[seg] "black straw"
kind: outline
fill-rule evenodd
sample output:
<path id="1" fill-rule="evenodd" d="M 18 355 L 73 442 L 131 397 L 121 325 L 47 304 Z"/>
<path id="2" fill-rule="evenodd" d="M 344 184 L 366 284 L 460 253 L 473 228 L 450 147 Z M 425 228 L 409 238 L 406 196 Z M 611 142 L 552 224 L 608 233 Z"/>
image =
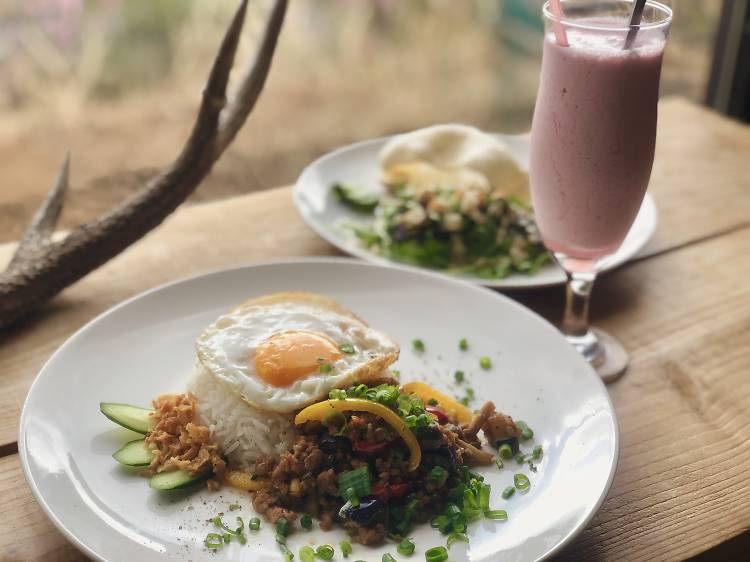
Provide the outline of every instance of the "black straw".
<path id="1" fill-rule="evenodd" d="M 629 23 L 630 28 L 626 37 L 624 48 L 626 50 L 630 49 L 636 37 L 642 17 L 645 6 L 646 0 L 634 0 L 633 7 Z"/>

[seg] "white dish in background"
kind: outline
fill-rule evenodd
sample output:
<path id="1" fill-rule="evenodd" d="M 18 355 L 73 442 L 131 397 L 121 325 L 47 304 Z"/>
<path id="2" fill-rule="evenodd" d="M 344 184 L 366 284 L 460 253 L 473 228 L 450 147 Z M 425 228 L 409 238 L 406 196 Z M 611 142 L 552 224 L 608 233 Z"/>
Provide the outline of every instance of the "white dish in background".
<path id="1" fill-rule="evenodd" d="M 332 197 L 330 186 L 337 182 L 346 182 L 374 193 L 383 194 L 385 189 L 379 181 L 380 171 L 378 161 L 378 152 L 391 137 L 383 137 L 342 147 L 317 159 L 302 172 L 293 190 L 294 203 L 303 220 L 321 237 L 344 252 L 370 262 L 388 265 L 395 263 L 408 267 L 424 269 L 393 261 L 373 253 L 364 247 L 345 224 L 354 224 L 362 227 L 372 225 L 372 218 L 352 211 Z M 643 248 L 653 235 L 657 224 L 657 211 L 652 197 L 647 193 L 641 208 L 624 242 L 617 252 L 607 260 L 605 271 L 618 267 L 632 258 Z M 466 273 L 437 272 L 489 287 L 508 290 L 538 288 L 565 284 L 565 274 L 559 266 L 551 263 L 544 266 L 534 275 L 514 273 L 503 279 L 494 280 L 482 278 Z M 512 155 L 524 170 L 528 170 L 528 135 L 495 135 L 507 144 Z"/>
<path id="2" fill-rule="evenodd" d="M 61 346 L 42 369 L 29 392 L 20 421 L 19 450 L 24 472 L 34 495 L 53 522 L 81 551 L 98 560 L 175 560 L 212 561 L 228 559 L 249 562 L 281 560 L 271 525 L 264 522 L 260 533 L 249 533 L 246 547 L 233 542 L 216 555 L 202 549 L 205 535 L 214 530 L 207 520 L 223 510 L 232 523 L 236 514 L 246 520 L 253 515 L 249 495 L 232 489 L 161 494 L 150 489 L 146 479 L 127 473 L 110 456 L 134 434 L 116 426 L 99 413 L 99 401 L 114 401 L 146 406 L 159 393 L 183 392 L 194 361 L 194 341 L 201 330 L 231 306 L 253 296 L 282 291 L 313 291 L 331 296 L 401 343 L 401 358 L 394 368 L 401 369 L 403 381 L 419 377 L 453 392 L 453 371 L 463 368 L 479 400 L 493 399 L 499 409 L 527 422 L 535 431 L 535 443 L 544 445 L 544 456 L 535 475 L 523 467 L 533 483 L 529 492 L 506 501 L 499 496 L 519 470 L 513 461 L 502 471 L 493 466 L 480 469 L 492 486 L 491 507 L 508 510 L 508 522 L 481 520 L 470 525 L 471 546 L 453 545 L 451 560 L 530 562 L 555 553 L 585 526 L 603 501 L 614 474 L 618 452 L 617 422 L 606 389 L 591 368 L 550 323 L 502 295 L 441 276 L 399 267 L 386 268 L 351 260 L 330 258 L 265 264 L 220 271 L 166 285 L 126 301 L 93 320 Z M 346 535 L 341 531 L 316 531 L 295 533 L 288 542 L 295 553 L 308 542 L 338 544 Z M 422 561 L 426 549 L 446 542 L 430 525 L 419 525 L 410 533 L 418 548 L 412 559 Z M 353 559 L 380 561 L 383 552 L 396 553 L 394 543 L 374 550 L 355 544 Z M 409 342 L 420 337 L 428 347 L 423 356 L 414 355 Z M 479 355 L 490 355 L 494 365 L 488 372 L 477 368 Z M 468 338 L 469 352 L 459 351 L 458 340 Z M 227 511 L 233 501 L 242 504 L 241 511 Z"/>

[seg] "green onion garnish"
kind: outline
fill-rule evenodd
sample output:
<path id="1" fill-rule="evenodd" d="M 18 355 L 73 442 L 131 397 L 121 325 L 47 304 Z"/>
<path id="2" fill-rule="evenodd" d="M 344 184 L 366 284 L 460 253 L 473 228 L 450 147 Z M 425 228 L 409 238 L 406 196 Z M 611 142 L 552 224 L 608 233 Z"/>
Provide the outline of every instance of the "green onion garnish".
<path id="1" fill-rule="evenodd" d="M 412 555 L 415 549 L 415 544 L 409 539 L 405 537 L 397 546 L 397 551 L 401 554 L 407 556 Z"/>
<path id="2" fill-rule="evenodd" d="M 432 398 L 430 398 L 427 403 L 427 404 L 432 406 L 436 406 L 438 405 L 438 401 L 436 399 Z"/>
<path id="3" fill-rule="evenodd" d="M 224 533 L 222 538 L 224 543 L 229 544 L 231 541 L 232 535 L 229 533 Z"/>
<path id="4" fill-rule="evenodd" d="M 534 437 L 534 433 L 532 429 L 523 421 L 519 420 L 520 421 L 516 421 L 516 425 L 522 430 L 521 435 L 521 440 L 529 440 Z"/>
<path id="5" fill-rule="evenodd" d="M 387 553 L 385 554 L 383 554 L 381 560 L 383 562 L 397 562 L 397 561 L 391 554 Z"/>
<path id="6" fill-rule="evenodd" d="M 485 512 L 485 517 L 489 519 L 496 520 L 500 520 L 504 521 L 508 519 L 507 511 L 496 509 L 498 510 L 490 510 Z"/>
<path id="7" fill-rule="evenodd" d="M 469 540 L 468 536 L 464 533 L 453 532 L 448 536 L 447 543 L 447 548 L 450 549 L 454 543 L 459 542 L 464 542 L 468 544 Z"/>
<path id="8" fill-rule="evenodd" d="M 412 346 L 414 351 L 419 353 L 423 353 L 425 350 L 425 345 L 423 341 L 419 339 L 414 339 L 412 342 Z"/>
<path id="9" fill-rule="evenodd" d="M 481 484 L 479 490 L 479 508 L 485 511 L 489 509 L 490 491 L 490 486 L 485 484 Z"/>
<path id="10" fill-rule="evenodd" d="M 456 370 L 454 374 L 454 377 L 457 383 L 461 383 L 465 380 L 465 375 L 464 371 L 460 370 Z"/>
<path id="11" fill-rule="evenodd" d="M 516 489 L 514 486 L 508 486 L 503 490 L 502 494 L 502 498 L 507 500 L 508 499 L 515 493 Z"/>
<path id="12" fill-rule="evenodd" d="M 532 458 L 536 460 L 542 459 L 541 458 L 543 453 L 543 449 L 541 444 L 534 446 L 532 453 Z"/>
<path id="13" fill-rule="evenodd" d="M 290 562 L 294 559 L 294 555 L 292 551 L 288 547 L 285 542 L 285 537 L 278 536 L 277 534 L 276 539 L 277 543 L 282 553 L 285 562 Z"/>
<path id="14" fill-rule="evenodd" d="M 466 351 L 468 348 L 468 342 L 466 338 L 462 338 L 459 342 L 459 349 L 463 351 Z"/>
<path id="15" fill-rule="evenodd" d="M 314 562 L 315 558 L 315 552 L 313 548 L 309 546 L 302 546 L 299 550 L 299 557 L 302 562 Z"/>
<path id="16" fill-rule="evenodd" d="M 241 509 L 241 506 L 242 505 L 233 503 L 229 505 L 229 510 L 231 511 L 235 511 Z"/>
<path id="17" fill-rule="evenodd" d="M 347 541 L 341 541 L 339 544 L 344 558 L 348 558 L 348 557 L 353 551 L 351 543 Z"/>
<path id="18" fill-rule="evenodd" d="M 347 393 L 345 390 L 341 389 L 332 389 L 329 393 L 329 399 L 336 400 L 345 400 L 347 397 Z"/>
<path id="19" fill-rule="evenodd" d="M 310 529 L 312 526 L 313 520 L 312 522 L 312 517 L 308 514 L 303 514 L 300 520 L 300 524 L 302 528 L 306 529 Z"/>
<path id="20" fill-rule="evenodd" d="M 276 533 L 282 537 L 288 537 L 290 530 L 290 524 L 287 519 L 282 517 L 277 521 L 276 526 Z"/>
<path id="21" fill-rule="evenodd" d="M 360 501 L 358 495 L 353 487 L 348 487 L 345 491 L 344 498 L 350 503 L 352 507 L 359 507 Z"/>
<path id="22" fill-rule="evenodd" d="M 331 373 L 333 369 L 332 365 L 328 363 L 324 363 L 319 366 L 319 372 L 323 374 L 327 374 Z"/>
<path id="23" fill-rule="evenodd" d="M 529 478 L 525 475 L 521 473 L 514 474 L 514 484 L 517 489 L 521 492 L 528 490 L 530 486 L 530 482 Z"/>
<path id="24" fill-rule="evenodd" d="M 503 459 L 499 456 L 495 459 L 495 463 L 498 469 L 502 469 L 504 468 L 504 464 Z"/>
<path id="25" fill-rule="evenodd" d="M 479 360 L 479 364 L 482 369 L 486 370 L 490 369 L 492 365 L 491 360 L 488 356 L 481 356 Z"/>
<path id="26" fill-rule="evenodd" d="M 317 547 L 315 551 L 315 556 L 323 560 L 331 560 L 334 556 L 335 552 L 333 546 L 326 544 Z"/>
<path id="27" fill-rule="evenodd" d="M 254 517 L 249 520 L 248 527 L 251 531 L 256 531 L 260 529 L 261 520 L 257 517 Z"/>
<path id="28" fill-rule="evenodd" d="M 522 454 L 523 453 L 518 453 L 514 457 L 518 465 L 523 464 L 526 462 L 526 455 Z"/>
<path id="29" fill-rule="evenodd" d="M 446 548 L 442 546 L 439 546 L 428 549 L 425 553 L 425 558 L 426 562 L 445 562 L 448 558 L 448 553 Z"/>
<path id="30" fill-rule="evenodd" d="M 356 350 L 354 346 L 350 343 L 344 343 L 339 346 L 340 351 L 341 351 L 346 354 L 354 354 Z"/>
<path id="31" fill-rule="evenodd" d="M 221 534 L 215 533 L 208 533 L 204 540 L 204 544 L 208 549 L 215 550 L 222 548 L 224 544 L 223 538 Z"/>
<path id="32" fill-rule="evenodd" d="M 339 492 L 340 496 L 351 501 L 348 496 L 354 495 L 358 498 L 364 497 L 372 494 L 371 478 L 368 466 L 366 465 L 357 469 L 340 473 L 338 478 Z M 357 506 L 359 500 L 357 498 Z"/>

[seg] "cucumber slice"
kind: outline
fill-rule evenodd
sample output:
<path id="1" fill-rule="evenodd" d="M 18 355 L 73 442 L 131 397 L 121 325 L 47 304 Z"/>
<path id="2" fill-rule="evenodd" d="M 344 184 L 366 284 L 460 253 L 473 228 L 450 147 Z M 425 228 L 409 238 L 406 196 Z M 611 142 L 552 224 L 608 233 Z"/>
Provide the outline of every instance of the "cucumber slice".
<path id="1" fill-rule="evenodd" d="M 141 434 L 145 434 L 153 429 L 154 421 L 150 414 L 154 411 L 151 409 L 147 409 L 125 404 L 113 403 L 100 403 L 100 411 L 108 418 L 112 421 L 126 428 Z"/>
<path id="2" fill-rule="evenodd" d="M 152 461 L 154 456 L 152 452 L 146 444 L 144 439 L 138 440 L 130 441 L 112 455 L 115 460 L 124 465 L 135 467 L 141 467 L 148 466 Z"/>
<path id="3" fill-rule="evenodd" d="M 196 475 L 191 475 L 182 470 L 174 470 L 176 471 L 162 472 L 155 475 L 150 479 L 149 486 L 153 489 L 161 491 L 168 491 L 186 488 L 205 480 L 210 476 L 211 472 L 208 472 Z"/>

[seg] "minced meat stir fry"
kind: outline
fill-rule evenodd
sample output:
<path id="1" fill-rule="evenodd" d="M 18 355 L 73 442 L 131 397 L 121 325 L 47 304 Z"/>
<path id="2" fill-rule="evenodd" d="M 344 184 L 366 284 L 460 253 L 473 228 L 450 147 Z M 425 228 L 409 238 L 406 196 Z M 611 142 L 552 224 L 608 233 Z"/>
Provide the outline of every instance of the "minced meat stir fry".
<path id="1" fill-rule="evenodd" d="M 383 384 L 363 391 L 359 384 L 359 393 L 386 404 L 396 413 L 406 399 L 423 414 L 406 413 L 404 420 L 416 437 L 421 451 L 421 461 L 415 470 L 409 470 L 410 451 L 393 427 L 380 416 L 365 412 L 333 412 L 321 420 L 308 421 L 298 427 L 298 436 L 292 450 L 277 458 L 265 457 L 256 462 L 254 476 L 267 480 L 266 488 L 254 493 L 253 506 L 273 524 L 282 518 L 293 521 L 303 513 L 319 518 L 321 528 L 328 529 L 338 522 L 356 542 L 368 545 L 378 545 L 388 537 L 405 537 L 414 523 L 432 521 L 453 502 L 461 503 L 468 485 L 481 486 L 481 478 L 471 472 L 468 466 L 491 463 L 494 457 L 482 449 L 477 433 L 482 428 L 496 433 L 487 436 L 497 442 L 516 439 L 521 434 L 512 419 L 496 412 L 491 402 L 486 403 L 471 423 L 462 426 L 452 422 L 439 406 L 424 406 L 420 399 L 399 394 L 398 386 Z M 357 392 L 351 388 L 348 392 L 340 391 L 333 400 L 345 400 Z"/>

